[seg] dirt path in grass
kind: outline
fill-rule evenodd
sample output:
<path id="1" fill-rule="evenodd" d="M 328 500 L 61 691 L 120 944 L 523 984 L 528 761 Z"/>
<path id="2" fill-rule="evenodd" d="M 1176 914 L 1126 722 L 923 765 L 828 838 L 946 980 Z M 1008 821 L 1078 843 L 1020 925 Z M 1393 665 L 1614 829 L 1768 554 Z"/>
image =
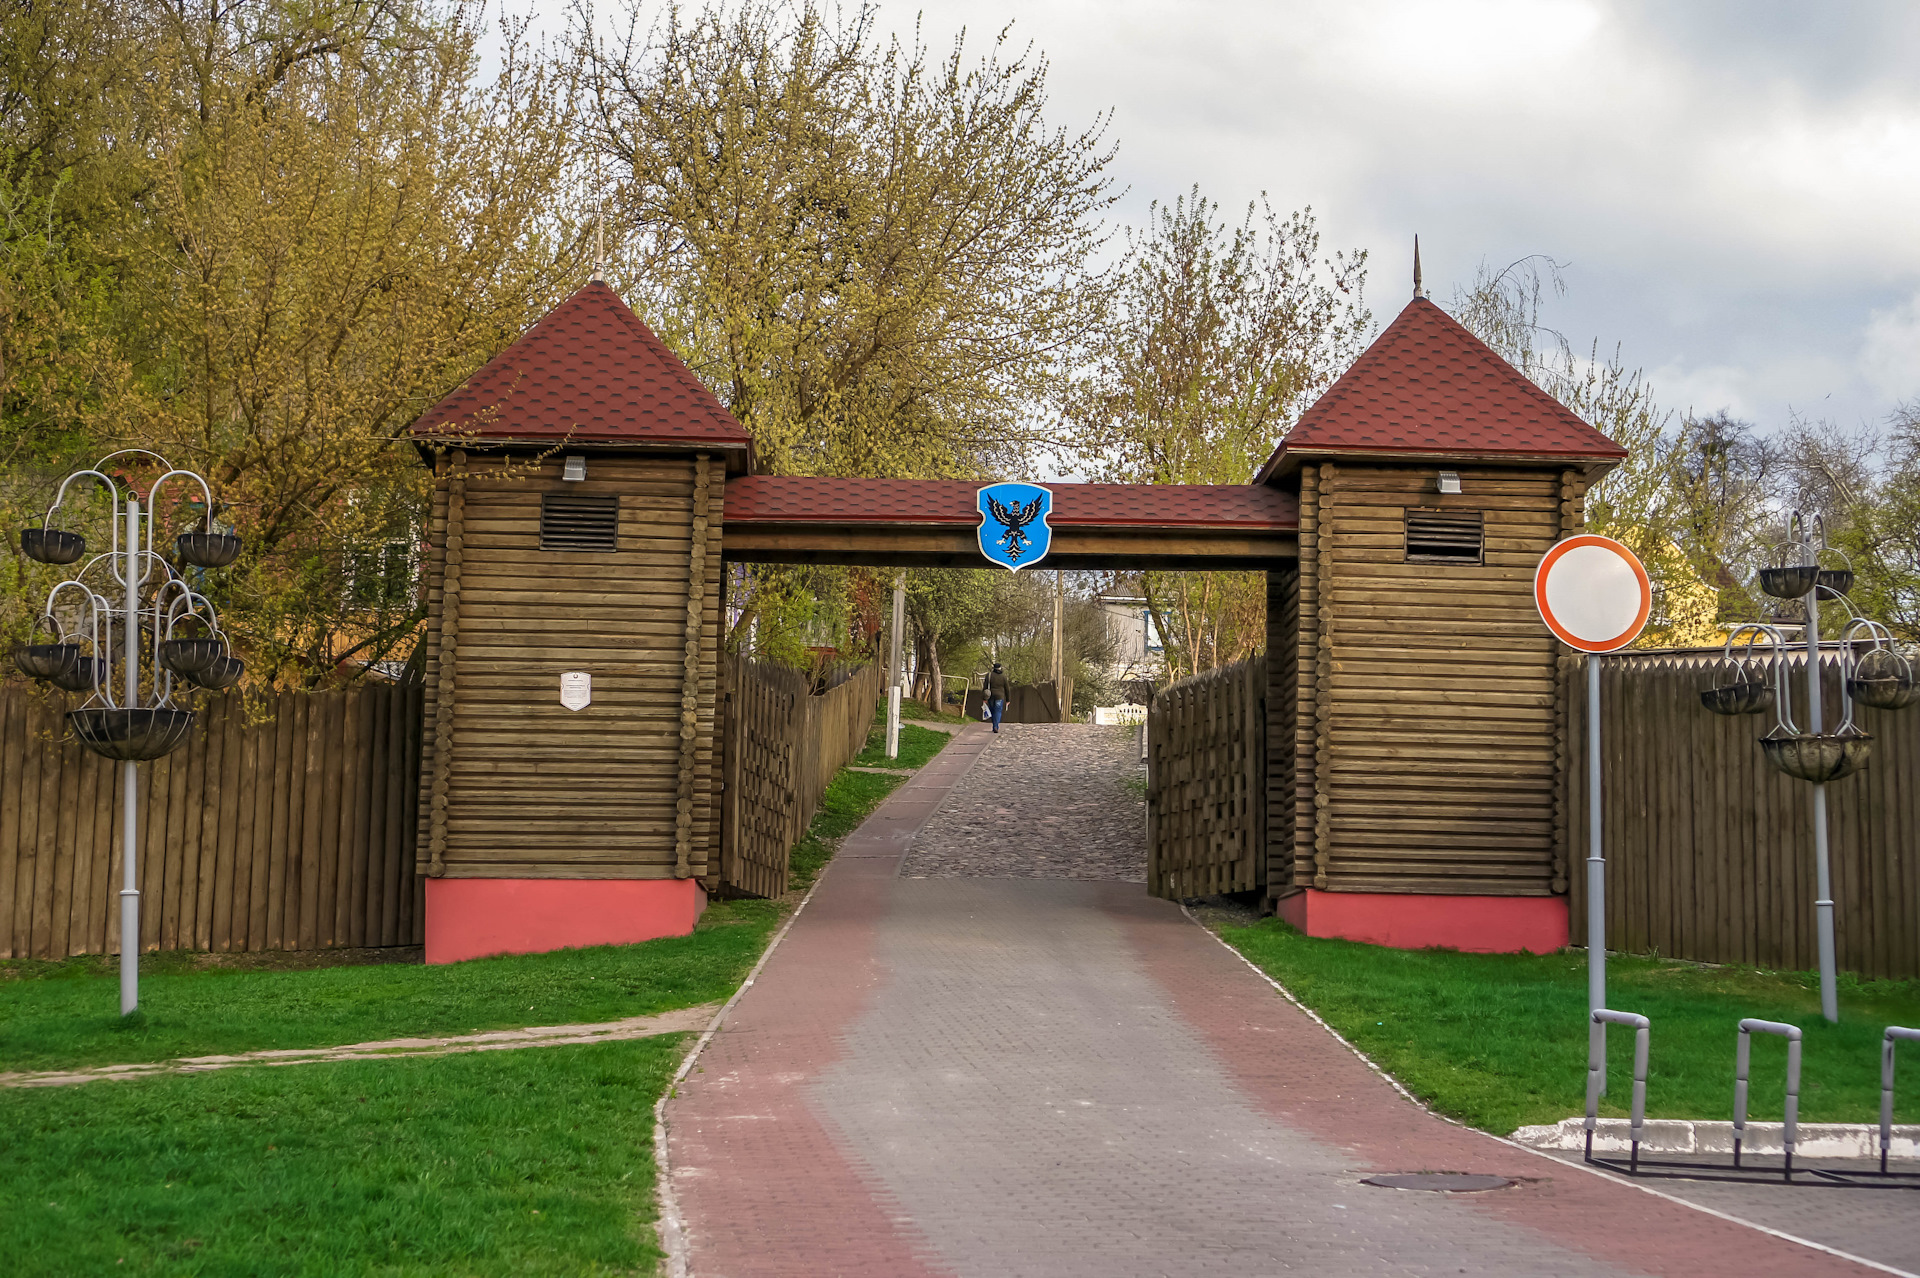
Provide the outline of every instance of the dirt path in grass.
<path id="1" fill-rule="evenodd" d="M 401 1038 L 310 1049 L 269 1049 L 237 1054 L 177 1058 L 167 1061 L 58 1070 L 0 1073 L 0 1087 L 55 1087 L 95 1081 L 139 1078 L 247 1067 L 384 1059 L 608 1042 L 701 1030 L 710 1022 L 719 1004 L 710 1003 L 658 1014 L 597 1023 L 518 1028 L 440 1037 Z"/>

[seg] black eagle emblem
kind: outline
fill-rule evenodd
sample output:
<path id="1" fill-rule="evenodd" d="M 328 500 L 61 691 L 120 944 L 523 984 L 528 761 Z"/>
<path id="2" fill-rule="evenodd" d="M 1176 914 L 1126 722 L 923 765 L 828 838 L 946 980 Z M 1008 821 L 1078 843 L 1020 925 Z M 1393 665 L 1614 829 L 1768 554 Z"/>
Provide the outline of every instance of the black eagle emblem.
<path id="1" fill-rule="evenodd" d="M 1016 501 L 1010 505 L 988 494 L 987 503 L 991 516 L 1004 527 L 994 543 L 1003 547 L 1010 562 L 1017 564 L 1033 541 L 1025 529 L 1041 512 L 1044 496 L 1037 496 L 1024 505 Z"/>

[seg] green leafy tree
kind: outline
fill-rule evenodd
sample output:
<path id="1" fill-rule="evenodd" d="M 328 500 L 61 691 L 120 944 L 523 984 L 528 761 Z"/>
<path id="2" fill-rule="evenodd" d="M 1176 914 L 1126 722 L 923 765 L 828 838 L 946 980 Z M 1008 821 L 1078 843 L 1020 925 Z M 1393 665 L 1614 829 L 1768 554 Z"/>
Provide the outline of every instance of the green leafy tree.
<path id="1" fill-rule="evenodd" d="M 1357 358 L 1373 321 L 1362 300 L 1366 256 L 1358 252 L 1324 258 L 1311 209 L 1281 216 L 1263 202 L 1249 205 L 1240 223 L 1230 225 L 1197 189 L 1168 206 L 1155 204 L 1148 229 L 1129 238 L 1109 321 L 1086 350 L 1084 374 L 1072 383 L 1062 407 L 1069 438 L 1092 478 L 1108 482 L 1240 484 L 1248 481 L 1304 408 Z M 1171 675 L 1179 679 L 1264 648 L 1264 575 L 1243 573 L 1143 573 L 1138 584 L 1164 643 Z"/>
<path id="2" fill-rule="evenodd" d="M 644 309 L 755 436 L 761 467 L 775 473 L 932 476 L 1019 472 L 1039 439 L 1032 412 L 1099 317 L 1098 216 L 1111 202 L 1102 120 L 1077 133 L 1045 123 L 1047 64 L 994 43 L 976 59 L 958 38 L 945 57 L 875 41 L 868 7 L 836 20 L 809 1 L 797 7 L 759 3 L 666 11 L 645 35 L 634 15 L 624 41 L 592 44 L 594 144 L 610 169 L 606 212 Z"/>

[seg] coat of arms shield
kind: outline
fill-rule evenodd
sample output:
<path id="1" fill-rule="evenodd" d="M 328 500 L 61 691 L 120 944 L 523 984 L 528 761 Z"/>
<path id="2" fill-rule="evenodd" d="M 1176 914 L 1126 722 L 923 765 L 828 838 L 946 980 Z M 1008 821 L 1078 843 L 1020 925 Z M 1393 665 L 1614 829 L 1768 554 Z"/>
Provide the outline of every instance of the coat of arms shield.
<path id="1" fill-rule="evenodd" d="M 1040 563 L 1050 549 L 1051 529 L 1047 521 L 1051 508 L 1052 495 L 1049 489 L 1038 485 L 1019 482 L 1005 482 L 982 487 L 977 494 L 977 507 L 982 517 L 977 534 L 981 551 L 989 561 L 1014 571 Z"/>

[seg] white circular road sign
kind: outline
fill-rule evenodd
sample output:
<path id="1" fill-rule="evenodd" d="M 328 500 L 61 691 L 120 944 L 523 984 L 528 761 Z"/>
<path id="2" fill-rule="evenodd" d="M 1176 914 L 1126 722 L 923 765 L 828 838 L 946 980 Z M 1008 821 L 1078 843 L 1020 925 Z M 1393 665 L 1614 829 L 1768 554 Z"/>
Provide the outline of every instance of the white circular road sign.
<path id="1" fill-rule="evenodd" d="M 1586 652 L 1608 652 L 1630 645 L 1645 626 L 1651 607 L 1650 581 L 1642 564 L 1624 544 L 1604 536 L 1584 534 L 1563 539 L 1549 550 L 1536 569 L 1533 594 L 1544 623 L 1564 643 Z"/>

